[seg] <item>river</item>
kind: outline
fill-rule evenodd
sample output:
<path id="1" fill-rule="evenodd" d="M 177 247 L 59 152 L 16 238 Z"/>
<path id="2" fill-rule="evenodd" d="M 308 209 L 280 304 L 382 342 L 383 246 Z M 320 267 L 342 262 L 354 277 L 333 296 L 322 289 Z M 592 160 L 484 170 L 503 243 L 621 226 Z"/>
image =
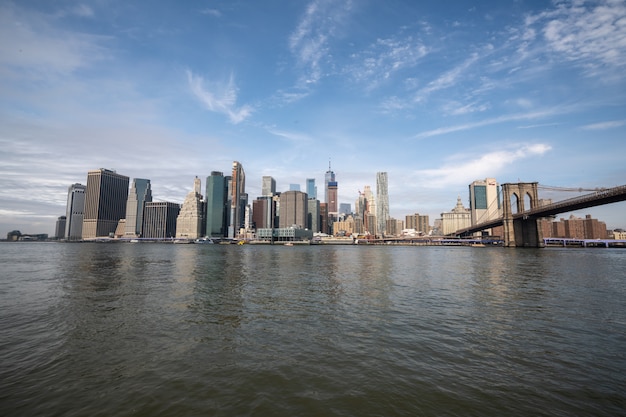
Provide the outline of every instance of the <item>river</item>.
<path id="1" fill-rule="evenodd" d="M 626 249 L 522 249 L 458 247 L 194 245 L 110 243 L 0 243 L 0 416 L 611 416 L 626 415 Z"/>

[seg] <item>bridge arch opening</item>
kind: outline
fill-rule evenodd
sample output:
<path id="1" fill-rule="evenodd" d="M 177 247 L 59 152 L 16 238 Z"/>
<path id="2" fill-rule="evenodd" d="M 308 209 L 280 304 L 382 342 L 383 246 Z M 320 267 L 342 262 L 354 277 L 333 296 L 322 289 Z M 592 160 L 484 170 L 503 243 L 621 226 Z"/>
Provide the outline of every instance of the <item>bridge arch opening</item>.
<path id="1" fill-rule="evenodd" d="M 509 202 L 510 204 L 511 214 L 515 214 L 519 212 L 520 212 L 520 201 L 519 197 L 516 192 L 513 192 L 510 197 L 510 201 Z"/>
<path id="2" fill-rule="evenodd" d="M 520 211 L 524 211 L 529 210 L 534 207 L 534 203 L 532 195 L 531 196 L 530 192 L 526 192 L 524 196 L 524 200 L 523 209 Z"/>

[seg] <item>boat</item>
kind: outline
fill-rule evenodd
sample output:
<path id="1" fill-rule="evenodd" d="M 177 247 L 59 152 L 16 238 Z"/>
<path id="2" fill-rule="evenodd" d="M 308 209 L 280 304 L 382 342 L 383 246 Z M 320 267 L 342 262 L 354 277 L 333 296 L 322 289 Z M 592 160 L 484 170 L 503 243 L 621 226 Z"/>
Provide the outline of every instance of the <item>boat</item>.
<path id="1" fill-rule="evenodd" d="M 209 238 L 203 237 L 205 238 L 200 238 L 195 240 L 194 242 L 197 244 L 214 244 L 213 240 Z"/>

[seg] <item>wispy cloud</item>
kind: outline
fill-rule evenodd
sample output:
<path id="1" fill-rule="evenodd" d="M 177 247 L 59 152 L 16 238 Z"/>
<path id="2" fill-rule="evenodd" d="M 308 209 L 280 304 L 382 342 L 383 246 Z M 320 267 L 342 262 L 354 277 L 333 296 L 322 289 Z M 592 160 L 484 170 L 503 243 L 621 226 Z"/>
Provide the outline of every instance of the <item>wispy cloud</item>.
<path id="1" fill-rule="evenodd" d="M 195 75 L 189 70 L 187 72 L 188 84 L 194 96 L 210 111 L 227 115 L 232 123 L 237 124 L 243 121 L 251 115 L 253 111 L 252 107 L 248 105 L 244 105 L 240 107 L 236 107 L 237 96 L 238 90 L 235 83 L 233 74 L 226 83 L 213 85 L 215 91 L 211 91 L 205 87 L 205 83 L 203 77 Z"/>
<path id="2" fill-rule="evenodd" d="M 306 69 L 301 81 L 306 85 L 316 83 L 323 77 L 322 61 L 328 57 L 330 47 L 329 43 L 342 21 L 350 10 L 352 5 L 350 0 L 340 2 L 327 0 L 313 0 L 307 7 L 304 15 L 289 38 L 289 49 L 294 54 L 299 65 Z"/>
<path id="3" fill-rule="evenodd" d="M 481 120 L 476 122 L 451 126 L 439 128 L 422 132 L 414 136 L 414 138 L 419 139 L 467 130 L 502 123 L 514 121 L 539 119 L 560 113 L 555 108 L 550 110 L 538 111 L 534 112 L 511 114 L 498 117 Z"/>
<path id="4" fill-rule="evenodd" d="M 581 129 L 588 130 L 602 130 L 611 129 L 619 127 L 626 125 L 626 120 L 618 120 L 614 121 L 609 121 L 597 123 L 586 125 L 581 127 Z"/>
<path id="5" fill-rule="evenodd" d="M 394 38 L 378 39 L 364 52 L 353 55 L 354 64 L 348 67 L 346 72 L 357 82 L 366 82 L 369 84 L 368 89 L 374 89 L 393 76 L 393 74 L 403 69 L 414 67 L 424 57 L 429 53 L 429 48 L 420 41 L 411 36 L 401 38 Z"/>
<path id="6" fill-rule="evenodd" d="M 15 76 L 26 77 L 26 76 L 49 77 L 59 74 L 69 73 L 77 69 L 87 67 L 107 57 L 109 53 L 102 45 L 108 38 L 69 31 L 52 26 L 48 17 L 36 12 L 30 12 L 13 7 L 10 3 L 0 5 L 0 66 L 9 71 Z M 80 13 L 86 17 L 89 13 L 89 8 L 85 6 Z"/>
<path id="7" fill-rule="evenodd" d="M 606 69 L 623 69 L 626 65 L 626 4 L 622 1 L 604 0 L 596 3 L 578 1 L 570 2 L 560 2 L 555 9 L 543 12 L 537 15 L 527 17 L 524 31 L 527 35 L 525 41 L 533 41 L 538 38 L 537 33 L 542 34 L 549 52 L 560 56 L 585 68 L 590 76 Z"/>
<path id="8" fill-rule="evenodd" d="M 448 88 L 456 84 L 459 79 L 466 71 L 470 67 L 479 59 L 479 54 L 473 53 L 472 55 L 459 65 L 452 69 L 446 72 L 436 79 L 432 81 L 425 87 L 418 91 L 414 98 L 414 102 L 423 102 L 431 93 Z"/>
<path id="9" fill-rule="evenodd" d="M 526 158 L 539 156 L 551 151 L 551 145 L 540 143 L 535 144 L 521 144 L 511 149 L 506 149 L 480 154 L 473 159 L 466 154 L 452 156 L 445 164 L 438 168 L 418 171 L 415 174 L 417 178 L 422 178 L 421 183 L 428 187 L 439 188 L 465 185 L 475 180 L 488 177 L 496 176 L 505 168 L 518 161 Z"/>
<path id="10" fill-rule="evenodd" d="M 200 11 L 201 14 L 209 15 L 215 17 L 221 17 L 222 15 L 222 14 L 219 10 L 215 9 L 207 8 Z"/>

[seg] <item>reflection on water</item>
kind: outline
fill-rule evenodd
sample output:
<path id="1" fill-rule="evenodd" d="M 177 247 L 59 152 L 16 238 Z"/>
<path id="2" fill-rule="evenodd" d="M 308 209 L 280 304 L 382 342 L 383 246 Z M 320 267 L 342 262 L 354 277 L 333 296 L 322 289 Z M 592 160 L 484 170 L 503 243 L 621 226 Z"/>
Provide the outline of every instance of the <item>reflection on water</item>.
<path id="1" fill-rule="evenodd" d="M 311 247 L 138 244 L 24 244 L 1 244 L 0 259 L 4 272 L 0 288 L 0 413 L 4 415 L 223 415 L 439 415 L 623 415 L 626 398 L 626 314 L 622 305 L 626 292 L 624 251 L 608 249 L 526 250 L 491 248 L 320 246 Z"/>

